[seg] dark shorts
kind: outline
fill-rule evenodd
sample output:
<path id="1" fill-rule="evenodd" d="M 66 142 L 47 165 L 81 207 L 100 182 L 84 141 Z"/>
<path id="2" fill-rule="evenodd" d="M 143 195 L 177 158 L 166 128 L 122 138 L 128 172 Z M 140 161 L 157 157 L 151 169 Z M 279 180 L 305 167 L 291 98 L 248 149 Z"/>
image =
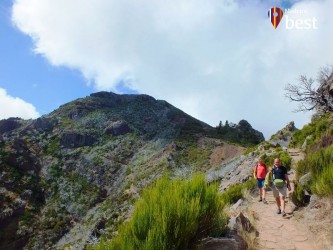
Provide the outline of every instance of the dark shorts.
<path id="1" fill-rule="evenodd" d="M 257 178 L 257 182 L 258 188 L 262 188 L 264 186 L 265 178 Z"/>

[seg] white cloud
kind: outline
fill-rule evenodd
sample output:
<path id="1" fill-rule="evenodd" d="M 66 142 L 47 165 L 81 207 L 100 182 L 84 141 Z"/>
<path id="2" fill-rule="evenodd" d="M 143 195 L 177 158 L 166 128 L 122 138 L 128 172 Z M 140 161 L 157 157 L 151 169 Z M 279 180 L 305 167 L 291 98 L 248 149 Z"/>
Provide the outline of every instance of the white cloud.
<path id="1" fill-rule="evenodd" d="M 5 89 L 0 88 L 0 119 L 6 119 L 12 117 L 20 117 L 24 119 L 36 118 L 40 116 L 35 107 L 31 104 L 19 98 L 10 96 L 6 91 Z"/>
<path id="2" fill-rule="evenodd" d="M 244 118 L 268 137 L 293 119 L 298 127 L 308 121 L 310 114 L 296 114 L 291 112 L 296 106 L 284 98 L 284 86 L 290 82 L 295 82 L 300 74 L 315 76 L 320 67 L 332 62 L 333 50 L 331 43 L 333 39 L 333 17 L 331 13 L 333 6 L 333 0 L 296 2 L 292 8 L 307 10 L 307 15 L 318 18 L 318 30 L 285 30 L 285 17 L 276 31 L 267 18 L 267 11 L 274 1 L 196 0 L 198 1 L 176 0 L 172 1 L 144 0 L 139 1 L 125 0 L 68 1 L 62 0 L 15 0 L 13 7 L 13 21 L 20 30 L 33 38 L 36 52 L 42 54 L 54 65 L 63 65 L 81 70 L 84 76 L 94 84 L 97 90 L 115 90 L 119 80 L 125 80 L 130 87 L 160 99 L 164 99 L 194 116 L 212 125 L 217 125 L 219 120 L 236 122 Z"/>

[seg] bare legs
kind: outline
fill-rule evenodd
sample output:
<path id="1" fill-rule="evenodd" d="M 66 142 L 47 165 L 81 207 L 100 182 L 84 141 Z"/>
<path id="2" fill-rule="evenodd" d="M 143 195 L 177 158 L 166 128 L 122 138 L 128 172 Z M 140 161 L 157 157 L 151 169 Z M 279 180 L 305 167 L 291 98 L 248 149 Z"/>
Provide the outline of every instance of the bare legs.
<path id="1" fill-rule="evenodd" d="M 281 209 L 282 212 L 285 211 L 285 197 L 283 196 L 279 196 L 281 197 L 275 197 L 278 210 L 279 209 Z"/>
<path id="2" fill-rule="evenodd" d="M 260 198 L 261 196 L 264 200 L 265 198 L 265 189 L 263 186 L 260 190 Z"/>
<path id="3" fill-rule="evenodd" d="M 281 205 L 281 211 L 284 212 L 285 210 L 285 197 L 283 196 L 280 197 Z"/>
<path id="4" fill-rule="evenodd" d="M 281 206 L 280 197 L 275 197 L 278 210 L 279 209 L 280 209 Z"/>

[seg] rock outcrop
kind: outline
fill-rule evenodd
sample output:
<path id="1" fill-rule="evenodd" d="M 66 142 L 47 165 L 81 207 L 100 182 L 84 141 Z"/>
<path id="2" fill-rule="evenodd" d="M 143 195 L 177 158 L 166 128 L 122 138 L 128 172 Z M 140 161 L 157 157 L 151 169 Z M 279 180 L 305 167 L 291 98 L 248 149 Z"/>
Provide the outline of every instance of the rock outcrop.
<path id="1" fill-rule="evenodd" d="M 23 121 L 19 118 L 11 118 L 4 120 L 0 120 L 0 134 L 2 134 L 8 132 L 9 132 L 18 128 L 21 126 L 21 121 Z"/>
<path id="2" fill-rule="evenodd" d="M 63 133 L 62 134 L 60 138 L 60 145 L 66 148 L 74 148 L 86 146 L 91 146 L 98 141 L 98 138 L 96 136 L 88 134 L 86 134 L 74 131 L 67 131 Z"/>
<path id="3" fill-rule="evenodd" d="M 117 122 L 112 122 L 110 125 L 105 128 L 104 133 L 107 135 L 111 135 L 115 136 L 122 135 L 129 133 L 131 130 L 129 126 L 126 122 L 122 121 L 115 121 Z"/>
<path id="4" fill-rule="evenodd" d="M 293 121 L 289 122 L 284 128 L 278 131 L 278 132 L 271 136 L 270 140 L 268 142 L 275 146 L 280 146 L 284 148 L 288 148 L 289 144 L 291 141 L 293 132 L 297 130 L 297 129 L 295 126 Z"/>

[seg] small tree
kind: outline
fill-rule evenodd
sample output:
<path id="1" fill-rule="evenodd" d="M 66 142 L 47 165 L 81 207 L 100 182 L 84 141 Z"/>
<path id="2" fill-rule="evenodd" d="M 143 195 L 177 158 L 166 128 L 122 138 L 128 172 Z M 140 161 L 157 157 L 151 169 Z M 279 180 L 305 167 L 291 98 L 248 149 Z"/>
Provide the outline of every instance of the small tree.
<path id="1" fill-rule="evenodd" d="M 217 129 L 219 133 L 221 131 L 223 126 L 222 121 L 220 121 L 218 126 Z"/>
<path id="2" fill-rule="evenodd" d="M 285 96 L 291 101 L 295 101 L 299 103 L 298 107 L 295 111 L 297 112 L 302 111 L 308 111 L 315 110 L 319 112 L 333 112 L 333 66 L 326 66 L 320 70 L 319 75 L 316 81 L 301 74 L 298 84 L 288 84 L 285 88 L 286 93 Z"/>

